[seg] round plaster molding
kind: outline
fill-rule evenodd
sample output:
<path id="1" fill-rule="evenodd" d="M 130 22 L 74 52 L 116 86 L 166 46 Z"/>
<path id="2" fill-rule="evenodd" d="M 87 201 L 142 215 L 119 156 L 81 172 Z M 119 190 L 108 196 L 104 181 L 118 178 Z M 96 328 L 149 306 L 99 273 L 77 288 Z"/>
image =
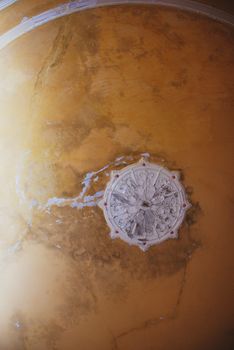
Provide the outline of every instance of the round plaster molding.
<path id="1" fill-rule="evenodd" d="M 103 209 L 105 218 L 107 223 L 110 228 L 110 234 L 111 238 L 120 238 L 131 245 L 136 245 L 144 251 L 153 245 L 158 244 L 170 238 L 177 238 L 179 228 L 183 221 L 187 209 L 191 206 L 186 197 L 185 191 L 179 180 L 179 173 L 176 171 L 170 171 L 163 167 L 147 161 L 143 157 L 139 162 L 126 167 L 119 171 L 113 171 L 109 182 L 104 193 L 103 199 L 99 202 L 99 206 Z"/>
<path id="2" fill-rule="evenodd" d="M 170 7 L 201 14 L 230 25 L 234 25 L 234 16 L 226 12 L 199 2 L 188 0 L 76 0 L 58 6 L 52 9 L 48 10 L 30 18 L 25 17 L 20 23 L 0 36 L 0 49 L 4 48 L 10 43 L 18 38 L 22 35 L 48 22 L 70 14 L 92 8 L 116 5 L 133 4 L 157 5 Z M 14 1 L 12 0 L 5 0 L 4 2 L 7 6 Z"/>

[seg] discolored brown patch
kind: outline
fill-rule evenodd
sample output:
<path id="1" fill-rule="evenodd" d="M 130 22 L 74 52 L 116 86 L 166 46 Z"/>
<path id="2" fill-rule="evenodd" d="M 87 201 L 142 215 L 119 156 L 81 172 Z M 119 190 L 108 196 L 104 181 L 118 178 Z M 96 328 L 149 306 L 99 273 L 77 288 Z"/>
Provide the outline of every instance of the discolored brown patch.
<path id="1" fill-rule="evenodd" d="M 198 203 L 194 203 L 188 213 L 179 235 L 179 239 L 166 242 L 157 246 L 152 247 L 145 253 L 141 252 L 138 248 L 130 246 L 117 239 L 112 241 L 109 235 L 109 229 L 106 224 L 101 210 L 98 207 L 78 209 L 66 207 L 60 208 L 56 206 L 50 207 L 49 211 L 40 213 L 35 212 L 32 228 L 28 239 L 41 243 L 54 250 L 59 248 L 60 253 L 70 257 L 79 268 L 86 272 L 86 278 L 88 285 L 94 277 L 95 282 L 106 296 L 113 298 L 121 297 L 121 289 L 124 293 L 128 287 L 128 280 L 136 279 L 142 282 L 146 279 L 154 279 L 173 274 L 184 268 L 194 252 L 201 244 L 201 236 L 199 232 L 191 234 L 191 226 L 195 225 L 201 213 L 200 207 Z M 91 195 L 99 190 L 103 190 L 108 179 L 104 170 L 98 174 L 98 181 L 92 182 L 86 195 Z M 152 160 L 162 163 L 166 166 L 171 165 L 172 167 L 173 162 L 168 162 L 160 156 L 151 156 Z M 125 164 L 136 161 L 141 156 L 136 153 L 131 156 L 131 161 L 124 160 Z M 113 169 L 122 168 L 121 163 L 119 166 L 113 165 L 108 168 L 108 173 Z M 189 192 L 189 197 L 192 197 L 192 190 L 190 187 Z"/>

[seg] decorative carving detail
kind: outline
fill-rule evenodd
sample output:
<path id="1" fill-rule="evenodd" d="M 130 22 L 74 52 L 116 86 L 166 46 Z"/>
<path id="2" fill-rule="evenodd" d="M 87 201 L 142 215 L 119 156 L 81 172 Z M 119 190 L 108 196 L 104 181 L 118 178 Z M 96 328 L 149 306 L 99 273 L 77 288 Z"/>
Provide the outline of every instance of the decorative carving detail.
<path id="1" fill-rule="evenodd" d="M 183 187 L 179 181 L 179 173 L 174 171 L 170 171 L 158 165 L 148 162 L 143 158 L 137 163 L 126 167 L 119 171 L 112 171 L 111 179 L 106 188 L 103 199 L 99 202 L 99 206 L 103 209 L 106 220 L 111 230 L 110 234 L 112 238 L 120 238 L 132 245 L 137 245 L 144 251 L 152 245 L 157 244 L 169 238 L 177 238 L 179 226 L 181 225 L 186 211 L 190 206 Z"/>

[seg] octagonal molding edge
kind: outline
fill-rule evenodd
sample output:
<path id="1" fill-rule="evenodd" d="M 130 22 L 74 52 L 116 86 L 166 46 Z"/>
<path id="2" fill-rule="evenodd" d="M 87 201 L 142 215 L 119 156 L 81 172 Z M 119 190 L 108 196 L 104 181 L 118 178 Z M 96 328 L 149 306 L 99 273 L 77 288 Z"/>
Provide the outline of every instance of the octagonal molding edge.
<path id="1" fill-rule="evenodd" d="M 179 180 L 180 176 L 179 172 L 175 171 L 171 171 L 157 164 L 149 162 L 143 158 L 138 162 L 130 165 L 118 171 L 112 171 L 111 178 L 106 187 L 103 198 L 98 205 L 103 210 L 106 221 L 110 229 L 110 234 L 111 238 L 120 238 L 131 245 L 137 245 L 141 250 L 145 251 L 151 246 L 162 242 L 168 239 L 173 239 L 178 238 L 178 231 L 183 221 L 186 211 L 191 205 L 187 200 L 185 191 Z"/>
<path id="2" fill-rule="evenodd" d="M 2 49 L 22 35 L 48 22 L 70 14 L 92 8 L 116 5 L 133 4 L 138 5 L 136 4 L 157 5 L 171 7 L 207 16 L 211 18 L 230 25 L 234 25 L 234 16 L 221 10 L 195 1 L 187 0 L 82 0 L 76 0 L 58 6 L 52 9 L 48 10 L 30 18 L 25 17 L 20 23 L 0 36 L 0 49 Z M 6 0 L 1 3 L 5 7 L 18 0 Z"/>

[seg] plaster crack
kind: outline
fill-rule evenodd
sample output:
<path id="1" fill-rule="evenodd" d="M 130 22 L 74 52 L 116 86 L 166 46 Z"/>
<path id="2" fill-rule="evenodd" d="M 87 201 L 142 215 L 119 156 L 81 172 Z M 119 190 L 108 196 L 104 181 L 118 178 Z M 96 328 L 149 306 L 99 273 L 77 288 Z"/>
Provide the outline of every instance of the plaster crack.
<path id="1" fill-rule="evenodd" d="M 33 115 L 38 101 L 38 97 L 40 93 L 44 86 L 45 86 L 49 71 L 57 66 L 61 63 L 66 52 L 72 37 L 72 33 L 69 27 L 70 20 L 69 18 L 63 19 L 63 23 L 59 26 L 58 32 L 54 40 L 50 51 L 48 55 L 45 59 L 36 77 L 36 82 L 35 80 L 33 95 L 31 99 L 31 103 L 32 115 Z"/>
<path id="2" fill-rule="evenodd" d="M 188 262 L 187 262 L 183 270 L 183 275 L 180 284 L 180 286 L 176 302 L 172 310 L 167 316 L 163 316 L 149 319 L 145 321 L 140 325 L 129 329 L 125 331 L 114 337 L 113 335 L 112 348 L 112 350 L 118 350 L 118 342 L 121 338 L 125 337 L 134 332 L 141 331 L 142 331 L 151 327 L 157 326 L 160 323 L 164 321 L 170 321 L 176 319 L 182 299 L 186 282 L 187 270 L 187 266 Z"/>

